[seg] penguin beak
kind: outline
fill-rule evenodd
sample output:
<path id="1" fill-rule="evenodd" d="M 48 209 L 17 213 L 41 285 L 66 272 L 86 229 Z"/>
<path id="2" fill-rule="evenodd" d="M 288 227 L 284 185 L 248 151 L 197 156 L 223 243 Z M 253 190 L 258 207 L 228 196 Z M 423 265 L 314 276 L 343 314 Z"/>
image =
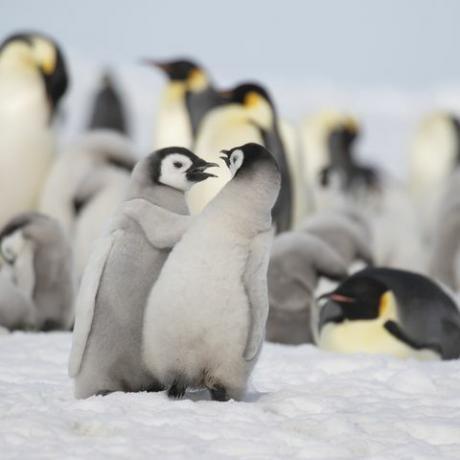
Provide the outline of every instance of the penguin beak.
<path id="1" fill-rule="evenodd" d="M 161 70 L 168 75 L 171 71 L 172 70 L 172 66 L 170 64 L 152 59 L 147 58 L 143 58 L 142 60 L 141 58 L 141 64 L 155 67 Z"/>
<path id="2" fill-rule="evenodd" d="M 200 182 L 210 177 L 218 177 L 215 175 L 204 171 L 212 167 L 217 167 L 220 165 L 213 163 L 203 161 L 197 164 L 196 164 L 189 169 L 186 174 L 188 180 L 192 182 Z"/>
<path id="3" fill-rule="evenodd" d="M 222 150 L 221 153 L 225 154 L 221 156 L 220 155 L 220 159 L 222 159 L 226 164 L 229 169 L 230 169 L 231 164 L 230 161 L 230 155 L 231 155 L 230 151 L 226 150 Z"/>
<path id="4" fill-rule="evenodd" d="M 331 293 L 327 293 L 321 296 L 316 300 L 319 305 L 321 300 L 326 300 L 322 307 L 320 307 L 319 322 L 319 326 L 320 330 L 325 324 L 332 322 L 338 323 L 344 320 L 345 316 L 341 304 L 344 303 L 354 303 L 355 299 L 339 294 L 333 292 Z"/>

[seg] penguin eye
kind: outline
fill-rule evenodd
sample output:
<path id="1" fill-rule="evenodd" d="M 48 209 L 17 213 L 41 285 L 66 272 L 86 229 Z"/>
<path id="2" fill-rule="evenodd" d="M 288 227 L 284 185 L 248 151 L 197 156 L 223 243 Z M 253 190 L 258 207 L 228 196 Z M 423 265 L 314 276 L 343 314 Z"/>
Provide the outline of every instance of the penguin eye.
<path id="1" fill-rule="evenodd" d="M 175 168 L 179 169 L 182 168 L 183 164 L 182 162 L 177 161 L 176 160 L 173 164 Z"/>

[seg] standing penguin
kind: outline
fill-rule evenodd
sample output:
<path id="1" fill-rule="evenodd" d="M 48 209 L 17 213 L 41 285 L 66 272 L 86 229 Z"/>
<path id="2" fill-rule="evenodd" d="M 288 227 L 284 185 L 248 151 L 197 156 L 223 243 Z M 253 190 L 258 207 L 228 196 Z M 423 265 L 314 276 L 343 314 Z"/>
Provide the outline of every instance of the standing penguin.
<path id="1" fill-rule="evenodd" d="M 456 292 L 460 291 L 460 169 L 457 169 L 450 177 L 447 181 L 446 188 L 440 193 L 439 208 L 435 217 L 435 221 L 432 225 L 433 229 L 430 247 L 429 272 L 431 276 L 440 281 Z"/>
<path id="2" fill-rule="evenodd" d="M 169 81 L 162 95 L 155 132 L 155 147 L 160 148 L 172 145 L 179 145 L 189 148 L 193 146 L 195 137 L 199 126 L 206 113 L 213 107 L 220 104 L 223 99 L 214 88 L 208 74 L 199 64 L 187 59 L 180 59 L 162 62 L 147 59 L 143 62 L 152 65 L 162 70 L 167 76 Z"/>
<path id="3" fill-rule="evenodd" d="M 0 46 L 0 202 L 0 227 L 17 213 L 33 209 L 37 205 L 36 201 L 54 156 L 54 137 L 50 124 L 53 115 L 61 98 L 66 91 L 68 80 L 63 56 L 57 44 L 48 37 L 35 33 L 21 33 L 8 37 Z"/>
<path id="4" fill-rule="evenodd" d="M 18 215 L 8 222 L 6 226 L 0 231 L 0 247 L 3 258 L 8 264 L 14 281 L 23 295 L 33 303 L 35 309 L 33 322 L 28 321 L 29 326 L 39 330 L 69 329 L 73 321 L 74 274 L 72 263 L 72 250 L 63 229 L 55 220 L 45 215 L 34 212 L 29 212 Z"/>
<path id="5" fill-rule="evenodd" d="M 317 328 L 318 346 L 327 350 L 348 353 L 358 352 L 365 353 L 384 353 L 403 358 L 412 357 L 420 359 L 457 359 L 460 355 L 460 315 L 457 304 L 453 297 L 438 285 L 422 275 L 400 270 L 384 268 L 369 268 L 356 273 L 346 280 L 334 291 L 321 297 Z"/>
<path id="6" fill-rule="evenodd" d="M 171 147 L 157 151 L 139 162 L 133 172 L 126 201 L 120 207 L 106 236 L 98 241 L 84 274 L 76 304 L 77 314 L 69 370 L 70 375 L 75 378 L 75 395 L 79 398 L 116 391 L 138 391 L 159 388 L 158 384 L 141 364 L 142 319 L 145 305 L 151 286 L 156 280 L 171 248 L 179 241 L 189 223 L 184 195 L 184 191 L 194 184 L 213 176 L 206 169 L 214 165 L 206 162 L 186 149 L 179 147 Z"/>
<path id="7" fill-rule="evenodd" d="M 268 309 L 266 276 L 272 238 L 271 221 L 271 209 L 276 201 L 280 186 L 280 172 L 272 155 L 262 146 L 250 143 L 226 152 L 224 159 L 234 177 L 200 215 L 195 218 L 193 224 L 173 250 L 149 296 L 145 314 L 143 337 L 144 360 L 147 367 L 168 390 L 169 397 L 182 397 L 188 387 L 206 387 L 214 400 L 242 399 L 249 375 L 256 362 L 263 343 Z"/>
<path id="8" fill-rule="evenodd" d="M 433 228 L 433 224 L 436 220 L 436 211 L 440 204 L 440 194 L 449 176 L 460 163 L 460 120 L 453 113 L 437 112 L 424 117 L 418 125 L 410 151 L 409 176 L 410 188 L 418 213 L 420 222 L 422 223 L 426 239 L 429 240 Z"/>
<path id="9" fill-rule="evenodd" d="M 195 149 L 197 154 L 210 161 L 219 161 L 218 152 L 250 141 L 263 145 L 272 153 L 279 165 L 282 179 L 281 190 L 276 204 L 273 210 L 273 220 L 278 232 L 284 231 L 290 228 L 292 221 L 292 195 L 290 175 L 283 144 L 279 134 L 277 114 L 273 103 L 268 93 L 262 86 L 250 83 L 240 85 L 225 94 L 228 102 L 211 110 L 203 121 L 196 140 Z M 192 213 L 199 213 L 207 204 L 231 178 L 229 172 L 222 168 L 218 174 L 219 179 L 210 183 L 200 185 L 187 194 L 187 201 Z"/>
<path id="10" fill-rule="evenodd" d="M 120 93 L 116 86 L 110 73 L 105 73 L 102 77 L 99 87 L 95 96 L 88 126 L 88 130 L 101 129 L 105 129 L 112 130 L 125 135 L 129 135 L 129 128 L 128 121 L 126 117 L 126 110 Z"/>

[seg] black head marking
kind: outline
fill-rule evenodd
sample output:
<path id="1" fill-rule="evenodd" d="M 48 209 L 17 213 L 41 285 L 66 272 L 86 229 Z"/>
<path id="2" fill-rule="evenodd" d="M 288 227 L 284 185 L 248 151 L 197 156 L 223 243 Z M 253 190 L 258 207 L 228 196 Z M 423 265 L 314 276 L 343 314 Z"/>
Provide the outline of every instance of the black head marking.
<path id="1" fill-rule="evenodd" d="M 0 241 L 17 231 L 25 227 L 30 224 L 34 216 L 39 215 L 35 213 L 24 213 L 16 216 L 7 223 L 0 232 Z"/>
<path id="2" fill-rule="evenodd" d="M 389 290 L 387 285 L 380 281 L 373 278 L 361 275 L 359 272 L 343 282 L 335 291 L 321 296 L 318 300 L 326 299 L 326 302 L 320 312 L 320 329 L 328 322 L 341 322 L 345 320 L 370 320 L 378 318 L 381 298 L 383 294 Z"/>
<path id="3" fill-rule="evenodd" d="M 64 57 L 60 48 L 56 42 L 51 38 L 41 33 L 30 31 L 32 32 L 23 32 L 12 35 L 5 39 L 0 46 L 0 53 L 9 43 L 16 41 L 22 41 L 29 46 L 33 46 L 33 41 L 34 37 L 40 38 L 51 43 L 55 49 L 56 55 L 56 63 L 54 71 L 48 76 L 41 68 L 40 70 L 45 86 L 48 97 L 53 111 L 55 110 L 60 100 L 66 91 L 69 83 L 69 79 Z"/>
<path id="4" fill-rule="evenodd" d="M 189 180 L 198 182 L 209 177 L 214 177 L 214 175 L 204 172 L 205 169 L 213 166 L 217 166 L 217 164 L 207 162 L 186 148 L 182 147 L 169 147 L 158 150 L 150 155 L 149 164 L 149 175 L 154 183 L 159 184 L 159 180 L 161 175 L 161 163 L 166 157 L 172 154 L 181 154 L 191 159 L 192 165 L 187 172 L 187 177 Z"/>
<path id="5" fill-rule="evenodd" d="M 223 91 L 221 94 L 226 98 L 227 102 L 231 103 L 244 104 L 247 102 L 247 98 L 251 93 L 255 93 L 268 102 L 270 106 L 274 109 L 274 106 L 270 95 L 268 91 L 260 84 L 253 82 L 246 82 L 237 86 L 229 91 Z"/>
<path id="6" fill-rule="evenodd" d="M 196 63 L 188 59 L 175 59 L 177 60 L 165 61 L 153 61 L 151 60 L 145 61 L 159 68 L 165 72 L 168 76 L 171 81 L 186 81 L 190 75 L 193 70 L 202 70 L 202 67 Z"/>
<path id="7" fill-rule="evenodd" d="M 255 143 L 248 143 L 241 146 L 233 148 L 229 150 L 224 150 L 220 151 L 225 155 L 221 156 L 221 157 L 226 163 L 229 168 L 232 160 L 232 154 L 237 150 L 243 151 L 243 161 L 240 168 L 236 172 L 234 177 L 235 177 L 242 172 L 250 170 L 256 163 L 264 161 L 271 161 L 276 165 L 276 161 L 273 156 L 266 148 L 259 144 Z"/>

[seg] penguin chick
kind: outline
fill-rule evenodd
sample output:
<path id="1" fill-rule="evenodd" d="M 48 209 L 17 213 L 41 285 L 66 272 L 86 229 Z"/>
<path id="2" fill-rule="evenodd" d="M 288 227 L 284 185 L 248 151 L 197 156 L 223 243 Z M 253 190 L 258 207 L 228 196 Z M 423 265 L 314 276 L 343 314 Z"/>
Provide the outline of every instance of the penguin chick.
<path id="1" fill-rule="evenodd" d="M 114 82 L 112 77 L 109 73 L 105 73 L 102 78 L 95 96 L 88 125 L 88 130 L 101 129 L 106 129 L 115 131 L 124 135 L 129 135 L 129 128 L 126 116 L 126 109 L 118 89 Z"/>
<path id="2" fill-rule="evenodd" d="M 40 210 L 54 217 L 61 223 L 73 242 L 75 255 L 76 276 L 80 277 L 89 256 L 93 243 L 105 228 L 112 214 L 125 197 L 131 172 L 138 158 L 130 141 L 122 135 L 109 130 L 95 130 L 84 135 L 79 141 L 69 145 L 54 163 L 44 187 L 40 201 Z"/>
<path id="3" fill-rule="evenodd" d="M 271 209 L 276 201 L 280 186 L 280 174 L 275 160 L 265 148 L 257 144 L 250 143 L 230 150 L 222 157 L 234 177 L 196 219 L 171 253 L 149 296 L 146 308 L 143 335 L 143 355 L 146 366 L 168 390 L 169 397 L 181 397 L 188 387 L 206 387 L 214 400 L 242 399 L 250 373 L 256 362 L 263 343 L 268 307 L 266 278 L 272 234 L 271 225 Z"/>
<path id="4" fill-rule="evenodd" d="M 323 276 L 333 280 L 343 280 L 347 274 L 347 265 L 336 252 L 318 237 L 301 232 L 285 232 L 275 238 L 271 253 L 268 271 L 268 292 L 270 309 L 267 324 L 266 337 L 268 341 L 289 344 L 313 343 L 313 337 L 311 329 L 311 307 L 319 279 Z"/>
<path id="5" fill-rule="evenodd" d="M 307 219 L 300 225 L 299 230 L 319 238 L 338 254 L 347 267 L 351 266 L 354 261 L 361 261 L 369 265 L 373 265 L 372 247 L 370 243 L 371 233 L 370 226 L 362 218 L 351 211 L 338 211 L 334 212 L 328 211 L 324 211 Z"/>
<path id="6" fill-rule="evenodd" d="M 282 179 L 281 190 L 276 204 L 273 210 L 273 220 L 278 232 L 288 230 L 292 224 L 293 202 L 291 180 L 284 147 L 279 132 L 277 114 L 271 98 L 267 90 L 258 84 L 250 83 L 244 83 L 229 91 L 221 94 L 226 96 L 226 104 L 217 107 L 209 112 L 203 121 L 197 137 L 196 148 L 198 154 L 209 161 L 219 161 L 218 152 L 225 149 L 251 141 L 264 145 L 274 156 L 280 168 Z M 206 205 L 231 178 L 228 172 L 223 168 L 218 172 L 219 180 L 203 184 L 193 189 L 187 196 L 187 201 L 192 214 L 200 212 Z"/>
<path id="7" fill-rule="evenodd" d="M 19 33 L 9 37 L 0 44 L 0 182 L 1 186 L 0 211 L 0 227 L 18 213 L 35 209 L 37 200 L 55 153 L 54 136 L 50 123 L 58 105 L 67 88 L 68 80 L 64 59 L 56 42 L 44 35 L 36 33 Z"/>
<path id="8" fill-rule="evenodd" d="M 457 304 L 451 295 L 425 276 L 406 271 L 384 268 L 368 268 L 353 275 L 342 283 L 336 290 L 319 298 L 320 310 L 318 324 L 318 346 L 326 350 L 348 353 L 383 353 L 402 358 L 433 359 L 454 359 L 460 356 L 460 315 Z"/>
<path id="9" fill-rule="evenodd" d="M 35 308 L 31 298 L 24 294 L 14 282 L 14 275 L 7 265 L 0 267 L 0 326 L 9 330 L 13 330 L 30 329 L 34 327 L 35 323 Z"/>
<path id="10" fill-rule="evenodd" d="M 69 375 L 75 378 L 75 394 L 77 398 L 85 398 L 95 394 L 104 394 L 115 391 L 160 390 L 157 380 L 143 367 L 141 359 L 141 344 L 143 313 L 150 288 L 155 282 L 170 251 L 180 238 L 189 224 L 184 196 L 184 192 L 194 184 L 213 176 L 205 170 L 215 165 L 204 161 L 188 150 L 180 147 L 170 147 L 158 151 L 141 160 L 134 169 L 129 187 L 127 200 L 120 206 L 106 235 L 98 241 L 85 270 L 76 304 L 77 313 L 69 369 Z"/>
<path id="11" fill-rule="evenodd" d="M 74 274 L 72 263 L 72 250 L 65 234 L 58 222 L 47 216 L 34 212 L 30 212 L 17 215 L 0 231 L 0 246 L 3 258 L 10 267 L 12 278 L 23 296 L 33 303 L 35 311 L 33 325 L 27 320 L 26 324 L 38 330 L 69 329 L 73 321 Z"/>
<path id="12" fill-rule="evenodd" d="M 191 149 L 199 126 L 206 113 L 213 107 L 220 104 L 222 99 L 214 87 L 205 69 L 198 64 L 188 59 L 180 59 L 162 62 L 147 59 L 143 62 L 160 69 L 167 75 L 169 81 L 162 95 L 155 131 L 155 148 L 160 148 L 172 145 L 180 145 Z"/>
<path id="13" fill-rule="evenodd" d="M 451 176 L 446 185 L 439 201 L 441 204 L 437 214 L 436 222 L 433 226 L 432 242 L 430 248 L 429 272 L 431 276 L 443 283 L 456 292 L 460 291 L 460 201 L 459 197 L 460 187 L 460 170 L 456 170 Z"/>

